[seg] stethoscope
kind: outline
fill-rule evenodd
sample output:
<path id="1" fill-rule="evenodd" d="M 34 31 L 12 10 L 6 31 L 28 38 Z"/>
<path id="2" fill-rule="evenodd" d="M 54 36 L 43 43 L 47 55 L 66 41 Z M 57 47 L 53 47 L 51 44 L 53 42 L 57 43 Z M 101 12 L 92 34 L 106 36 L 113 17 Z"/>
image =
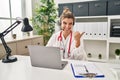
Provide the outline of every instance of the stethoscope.
<path id="1" fill-rule="evenodd" d="M 70 38 L 68 50 L 68 57 L 70 57 L 70 51 L 72 39 L 72 30 L 70 33 Z M 62 41 L 62 31 L 61 31 L 58 37 L 58 41 Z"/>

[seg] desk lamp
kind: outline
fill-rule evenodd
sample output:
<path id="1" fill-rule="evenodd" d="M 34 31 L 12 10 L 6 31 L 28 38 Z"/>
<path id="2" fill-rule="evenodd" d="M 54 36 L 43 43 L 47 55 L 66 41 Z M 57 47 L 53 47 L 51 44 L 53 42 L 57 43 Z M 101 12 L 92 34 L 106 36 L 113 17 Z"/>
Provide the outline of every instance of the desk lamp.
<path id="1" fill-rule="evenodd" d="M 2 59 L 2 62 L 5 63 L 9 63 L 17 61 L 17 58 L 12 56 L 11 55 L 12 50 L 8 47 L 6 41 L 5 43 L 4 36 L 6 35 L 16 27 L 22 22 L 22 21 L 18 20 L 15 21 L 17 22 L 15 22 L 11 25 L 4 31 L 1 33 L 0 34 L 0 38 L 5 49 L 6 53 L 5 57 Z M 33 30 L 31 26 L 29 24 L 28 18 L 24 18 L 23 20 L 24 25 L 23 26 L 21 31 L 24 32 L 32 31 Z"/>

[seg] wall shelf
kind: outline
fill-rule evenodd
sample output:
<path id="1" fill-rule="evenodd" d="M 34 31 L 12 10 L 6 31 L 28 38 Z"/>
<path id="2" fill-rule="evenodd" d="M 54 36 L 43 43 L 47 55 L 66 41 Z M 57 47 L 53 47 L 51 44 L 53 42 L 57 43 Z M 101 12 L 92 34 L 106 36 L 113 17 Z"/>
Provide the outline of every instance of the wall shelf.
<path id="1" fill-rule="evenodd" d="M 117 15 L 113 16 L 98 16 L 82 17 L 75 17 L 77 18 L 76 21 L 77 21 L 75 26 L 73 27 L 78 29 L 74 29 L 75 31 L 78 30 L 78 31 L 87 33 L 87 36 L 86 33 L 83 37 L 84 43 L 84 47 L 87 54 L 90 53 L 92 53 L 93 57 L 92 55 L 92 58 L 88 58 L 89 61 L 94 61 L 109 62 L 114 62 L 118 63 L 115 58 L 115 56 L 114 52 L 116 48 L 120 48 L 120 37 L 110 37 L 110 31 L 111 23 L 115 22 L 117 22 L 115 21 L 120 22 L 120 15 L 118 16 L 119 15 L 115 16 Z M 106 36 L 99 36 L 99 35 L 97 36 L 93 34 L 98 32 L 95 31 L 97 31 L 104 30 L 105 29 L 106 29 Z M 101 53 L 102 53 L 103 59 L 98 59 L 98 54 Z M 105 27 L 104 28 L 100 27 L 103 25 L 103 26 Z M 107 24 L 105 26 L 103 24 L 105 24 L 103 23 Z M 99 27 L 98 30 L 96 27 Z M 97 25 L 101 25 L 101 26 L 99 26 Z M 88 30 L 85 29 L 87 28 Z M 91 32 L 91 36 L 90 34 Z M 89 25 L 86 25 L 87 24 Z M 95 26 L 94 25 L 95 23 Z M 81 27 L 82 26 L 84 27 Z M 90 27 L 91 26 L 93 27 Z"/>

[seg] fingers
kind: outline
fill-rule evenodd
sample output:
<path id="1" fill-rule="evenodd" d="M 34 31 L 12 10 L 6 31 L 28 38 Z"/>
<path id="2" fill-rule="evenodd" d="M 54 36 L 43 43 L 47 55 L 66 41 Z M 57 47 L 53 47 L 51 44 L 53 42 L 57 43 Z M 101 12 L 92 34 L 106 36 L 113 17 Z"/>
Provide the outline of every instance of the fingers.
<path id="1" fill-rule="evenodd" d="M 80 32 L 77 31 L 73 34 L 76 35 L 80 35 Z"/>
<path id="2" fill-rule="evenodd" d="M 80 35 L 82 36 L 85 32 L 82 32 Z"/>
<path id="3" fill-rule="evenodd" d="M 79 37 L 79 38 L 83 36 L 85 32 L 79 33 L 81 32 L 77 31 L 74 33 L 74 37 L 77 37 L 75 38 Z"/>

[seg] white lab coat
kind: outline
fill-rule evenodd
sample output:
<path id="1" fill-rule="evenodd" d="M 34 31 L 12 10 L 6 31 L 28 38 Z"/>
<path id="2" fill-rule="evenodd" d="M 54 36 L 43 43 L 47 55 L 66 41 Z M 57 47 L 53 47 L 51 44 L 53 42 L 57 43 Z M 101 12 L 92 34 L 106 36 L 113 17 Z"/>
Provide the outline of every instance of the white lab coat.
<path id="1" fill-rule="evenodd" d="M 70 57 L 68 58 L 68 51 L 70 39 L 70 34 L 65 40 L 62 33 L 62 41 L 58 40 L 58 38 L 60 34 L 61 31 L 58 32 L 53 34 L 49 41 L 48 42 L 46 46 L 50 46 L 55 47 L 64 48 L 65 50 L 64 57 L 68 59 L 72 59 L 82 60 L 86 60 L 86 54 L 84 50 L 83 44 L 83 40 L 81 37 L 81 41 L 80 39 L 81 42 L 81 44 L 77 49 L 75 46 L 75 42 L 73 32 L 72 33 L 72 38 L 70 52 Z"/>

